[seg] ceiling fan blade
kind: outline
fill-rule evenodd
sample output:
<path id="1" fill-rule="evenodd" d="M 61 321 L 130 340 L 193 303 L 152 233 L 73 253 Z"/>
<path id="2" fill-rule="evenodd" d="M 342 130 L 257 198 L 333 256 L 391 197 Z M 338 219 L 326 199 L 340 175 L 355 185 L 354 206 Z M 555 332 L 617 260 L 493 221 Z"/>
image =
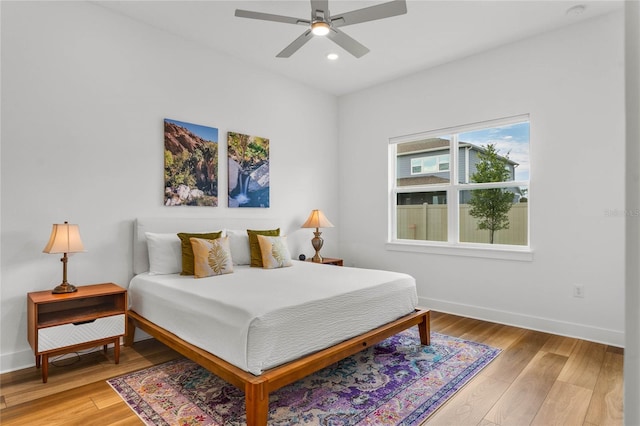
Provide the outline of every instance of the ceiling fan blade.
<path id="1" fill-rule="evenodd" d="M 330 15 L 329 13 L 328 0 L 311 0 L 312 19 L 313 18 L 317 18 L 316 13 L 317 10 L 322 11 L 324 15 L 322 18 L 328 20 Z"/>
<path id="2" fill-rule="evenodd" d="M 276 57 L 283 58 L 287 58 L 289 57 L 298 50 L 305 44 L 313 37 L 311 30 L 307 30 L 284 49 L 276 55 Z"/>
<path id="3" fill-rule="evenodd" d="M 332 27 L 327 37 L 351 54 L 357 58 L 359 58 L 363 56 L 369 52 L 369 49 L 363 45 L 340 30 Z"/>
<path id="4" fill-rule="evenodd" d="M 339 27 L 361 23 L 385 18 L 400 15 L 407 13 L 406 0 L 394 0 L 389 2 L 336 15 L 331 18 L 331 24 L 335 27 Z"/>
<path id="5" fill-rule="evenodd" d="M 266 13 L 258 12 L 236 9 L 235 16 L 238 17 L 254 19 L 270 21 L 292 24 L 301 24 L 306 25 L 310 24 L 310 21 L 302 19 L 280 15 L 270 14 Z"/>

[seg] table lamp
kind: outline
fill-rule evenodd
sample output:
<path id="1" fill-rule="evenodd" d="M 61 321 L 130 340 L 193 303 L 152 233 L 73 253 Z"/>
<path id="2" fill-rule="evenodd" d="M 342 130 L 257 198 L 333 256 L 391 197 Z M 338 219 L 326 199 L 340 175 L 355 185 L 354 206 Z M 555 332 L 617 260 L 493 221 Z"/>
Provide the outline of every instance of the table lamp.
<path id="1" fill-rule="evenodd" d="M 52 292 L 54 294 L 72 293 L 78 290 L 75 286 L 67 282 L 67 271 L 68 253 L 83 252 L 85 251 L 81 240 L 78 225 L 73 224 L 69 224 L 65 220 L 64 224 L 54 224 L 49 241 L 43 250 L 44 253 L 54 254 L 59 253 L 63 253 L 61 260 L 63 264 L 63 279 L 62 283 L 54 288 Z"/>
<path id="2" fill-rule="evenodd" d="M 320 263 L 322 262 L 322 258 L 319 253 L 323 245 L 323 240 L 321 237 L 321 232 L 319 232 L 319 228 L 332 227 L 334 226 L 326 217 L 321 210 L 316 209 L 312 211 L 310 215 L 306 221 L 302 226 L 302 228 L 315 228 L 314 235 L 315 235 L 311 242 L 313 247 L 315 250 L 315 254 L 312 259 L 313 262 Z"/>

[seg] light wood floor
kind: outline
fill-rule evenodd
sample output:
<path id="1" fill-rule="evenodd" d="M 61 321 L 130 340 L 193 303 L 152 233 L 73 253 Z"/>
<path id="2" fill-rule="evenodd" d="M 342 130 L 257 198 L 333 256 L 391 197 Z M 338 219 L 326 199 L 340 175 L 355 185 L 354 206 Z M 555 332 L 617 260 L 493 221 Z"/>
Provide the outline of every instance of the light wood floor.
<path id="1" fill-rule="evenodd" d="M 623 351 L 619 348 L 451 315 L 432 312 L 432 330 L 504 349 L 498 358 L 424 423 L 431 425 L 622 425 L 623 377 Z M 153 339 L 123 348 L 119 365 L 114 365 L 112 350 L 105 356 L 101 351 L 82 356 L 78 362 L 67 366 L 51 366 L 47 384 L 42 384 L 40 373 L 35 367 L 0 375 L 1 403 L 0 422 L 3 426 L 16 425 L 138 425 L 143 424 L 104 380 L 175 358 L 179 355 Z"/>

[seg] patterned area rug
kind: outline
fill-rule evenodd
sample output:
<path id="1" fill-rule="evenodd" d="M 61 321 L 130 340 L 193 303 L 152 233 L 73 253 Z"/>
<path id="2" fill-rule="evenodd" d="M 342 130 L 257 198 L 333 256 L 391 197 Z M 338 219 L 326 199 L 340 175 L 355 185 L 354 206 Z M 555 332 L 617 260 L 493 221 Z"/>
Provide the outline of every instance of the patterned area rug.
<path id="1" fill-rule="evenodd" d="M 437 333 L 431 332 L 431 346 L 420 347 L 417 326 L 389 338 L 378 344 L 281 389 L 270 395 L 269 425 L 416 425 L 422 422 L 500 353 L 499 349 Z M 246 425 L 244 393 L 189 360 L 179 359 L 107 381 L 113 388 L 147 425 Z"/>

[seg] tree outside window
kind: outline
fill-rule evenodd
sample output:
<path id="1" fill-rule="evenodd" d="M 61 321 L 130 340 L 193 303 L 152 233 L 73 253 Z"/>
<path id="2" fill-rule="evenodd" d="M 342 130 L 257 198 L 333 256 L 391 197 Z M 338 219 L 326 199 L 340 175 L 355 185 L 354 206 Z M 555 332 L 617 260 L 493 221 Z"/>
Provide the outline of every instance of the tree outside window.
<path id="1" fill-rule="evenodd" d="M 471 197 L 468 203 L 471 207 L 469 214 L 478 220 L 478 230 L 489 230 L 489 243 L 493 245 L 495 232 L 509 228 L 509 220 L 508 213 L 511 209 L 515 195 L 504 188 L 493 188 L 476 190 L 471 192 Z M 507 166 L 508 155 L 503 157 L 498 154 L 494 144 L 488 144 L 484 152 L 479 152 L 480 163 L 476 167 L 476 171 L 471 177 L 471 181 L 475 183 L 498 182 L 504 182 L 510 180 L 511 174 Z"/>

